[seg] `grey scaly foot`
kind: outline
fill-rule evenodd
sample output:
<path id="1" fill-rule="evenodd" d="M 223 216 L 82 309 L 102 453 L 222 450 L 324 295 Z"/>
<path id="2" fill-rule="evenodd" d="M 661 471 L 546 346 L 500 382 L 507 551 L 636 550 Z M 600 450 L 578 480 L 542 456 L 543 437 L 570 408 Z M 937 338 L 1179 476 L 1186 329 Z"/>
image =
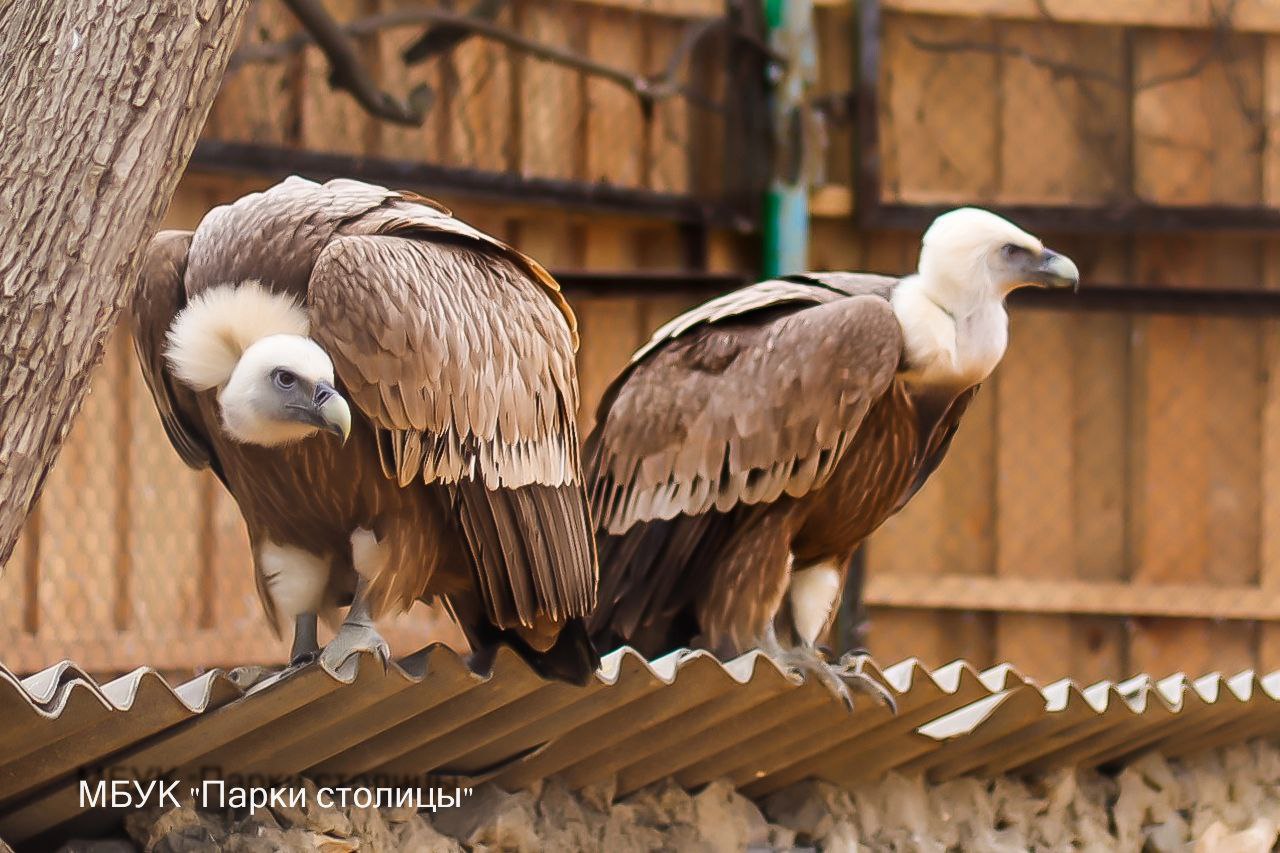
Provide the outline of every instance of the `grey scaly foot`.
<path id="1" fill-rule="evenodd" d="M 897 709 L 896 702 L 889 689 L 861 670 L 856 661 L 846 656 L 839 665 L 831 665 L 819 655 L 816 649 L 795 648 L 782 651 L 774 657 L 779 664 L 800 676 L 811 676 L 837 696 L 850 712 L 855 708 L 854 693 L 869 696 L 895 714 Z"/>
<path id="2" fill-rule="evenodd" d="M 337 634 L 324 648 L 320 655 L 320 662 L 328 670 L 332 672 L 338 669 L 353 655 L 361 653 L 373 653 L 380 659 L 384 669 L 390 664 L 390 650 L 388 644 L 371 624 L 347 621 L 343 623 Z"/>

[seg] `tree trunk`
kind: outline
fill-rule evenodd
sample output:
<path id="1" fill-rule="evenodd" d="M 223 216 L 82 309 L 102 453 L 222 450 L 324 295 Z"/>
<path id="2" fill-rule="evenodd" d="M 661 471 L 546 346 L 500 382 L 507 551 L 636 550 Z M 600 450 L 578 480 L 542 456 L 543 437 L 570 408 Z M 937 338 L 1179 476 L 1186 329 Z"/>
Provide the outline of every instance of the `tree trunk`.
<path id="1" fill-rule="evenodd" d="M 205 120 L 236 39 L 246 0 L 0 0 L 0 201 L 0 567 L 8 560 L 22 525 L 60 449 L 83 399 L 93 367 L 101 360 L 107 336 L 132 287 L 141 254 L 171 198 Z"/>

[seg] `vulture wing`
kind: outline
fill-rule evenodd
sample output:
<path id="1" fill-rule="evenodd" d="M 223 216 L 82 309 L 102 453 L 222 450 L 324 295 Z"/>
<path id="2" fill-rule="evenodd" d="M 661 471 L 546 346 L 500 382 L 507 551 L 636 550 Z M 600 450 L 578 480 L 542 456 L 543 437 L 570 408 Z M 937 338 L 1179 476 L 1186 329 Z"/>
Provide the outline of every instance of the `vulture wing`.
<path id="1" fill-rule="evenodd" d="M 774 501 L 784 494 L 800 496 L 825 483 L 872 403 L 888 389 L 898 367 L 903 343 L 898 321 L 884 295 L 895 280 L 866 275 L 861 296 L 811 280 L 769 281 L 710 302 L 666 325 L 607 392 L 588 449 L 597 526 L 617 535 L 636 523 Z"/>
<path id="2" fill-rule="evenodd" d="M 588 614 L 594 606 L 597 576 L 579 457 L 575 418 L 577 403 L 573 318 L 554 281 L 536 262 L 457 220 L 441 209 L 405 195 L 344 225 L 319 256 L 310 280 L 308 296 L 314 338 L 328 351 L 351 401 L 375 426 L 383 473 L 405 487 L 417 479 L 449 486 L 490 618 L 501 627 L 533 626 L 539 614 L 555 621 Z M 420 591 L 397 584 L 395 596 L 406 604 Z"/>
<path id="3" fill-rule="evenodd" d="M 200 421 L 194 394 L 185 386 L 172 380 L 163 356 L 167 332 L 176 315 L 187 302 L 184 278 L 193 232 L 181 231 L 163 231 L 156 234 L 146 250 L 132 304 L 133 341 L 145 381 L 151 393 L 168 437 L 184 462 L 194 469 L 212 468 L 221 477 L 207 437 L 197 425 Z"/>

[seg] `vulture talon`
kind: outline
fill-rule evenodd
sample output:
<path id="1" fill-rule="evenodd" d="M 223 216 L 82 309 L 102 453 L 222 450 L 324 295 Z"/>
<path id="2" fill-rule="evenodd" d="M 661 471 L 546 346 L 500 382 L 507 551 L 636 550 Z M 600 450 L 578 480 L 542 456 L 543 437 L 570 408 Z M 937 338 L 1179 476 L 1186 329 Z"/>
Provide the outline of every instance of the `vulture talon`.
<path id="1" fill-rule="evenodd" d="M 289 669 L 300 669 L 318 661 L 321 651 L 317 648 L 297 653 L 292 656 L 289 665 Z"/>
<path id="2" fill-rule="evenodd" d="M 896 714 L 897 704 L 889 689 L 869 675 L 855 669 L 855 664 L 847 655 L 836 665 L 827 663 L 817 649 L 796 648 L 784 651 L 776 656 L 778 663 L 786 669 L 802 678 L 811 676 L 839 698 L 849 712 L 855 709 L 854 693 L 866 695 Z"/>

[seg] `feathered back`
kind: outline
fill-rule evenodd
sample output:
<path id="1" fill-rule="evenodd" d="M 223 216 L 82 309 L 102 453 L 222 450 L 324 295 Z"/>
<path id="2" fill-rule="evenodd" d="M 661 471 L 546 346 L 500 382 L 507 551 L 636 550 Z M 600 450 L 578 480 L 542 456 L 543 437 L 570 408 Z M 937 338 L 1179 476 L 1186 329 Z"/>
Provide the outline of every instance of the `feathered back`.
<path id="1" fill-rule="evenodd" d="M 166 336 L 165 357 L 175 376 L 194 390 L 203 391 L 223 385 L 230 377 L 245 350 L 255 342 L 268 336 L 284 334 L 305 337 L 309 334 L 310 325 L 307 314 L 292 297 L 269 291 L 255 280 L 236 285 L 223 285 L 205 291 L 192 298 L 188 304 L 175 318 Z"/>

